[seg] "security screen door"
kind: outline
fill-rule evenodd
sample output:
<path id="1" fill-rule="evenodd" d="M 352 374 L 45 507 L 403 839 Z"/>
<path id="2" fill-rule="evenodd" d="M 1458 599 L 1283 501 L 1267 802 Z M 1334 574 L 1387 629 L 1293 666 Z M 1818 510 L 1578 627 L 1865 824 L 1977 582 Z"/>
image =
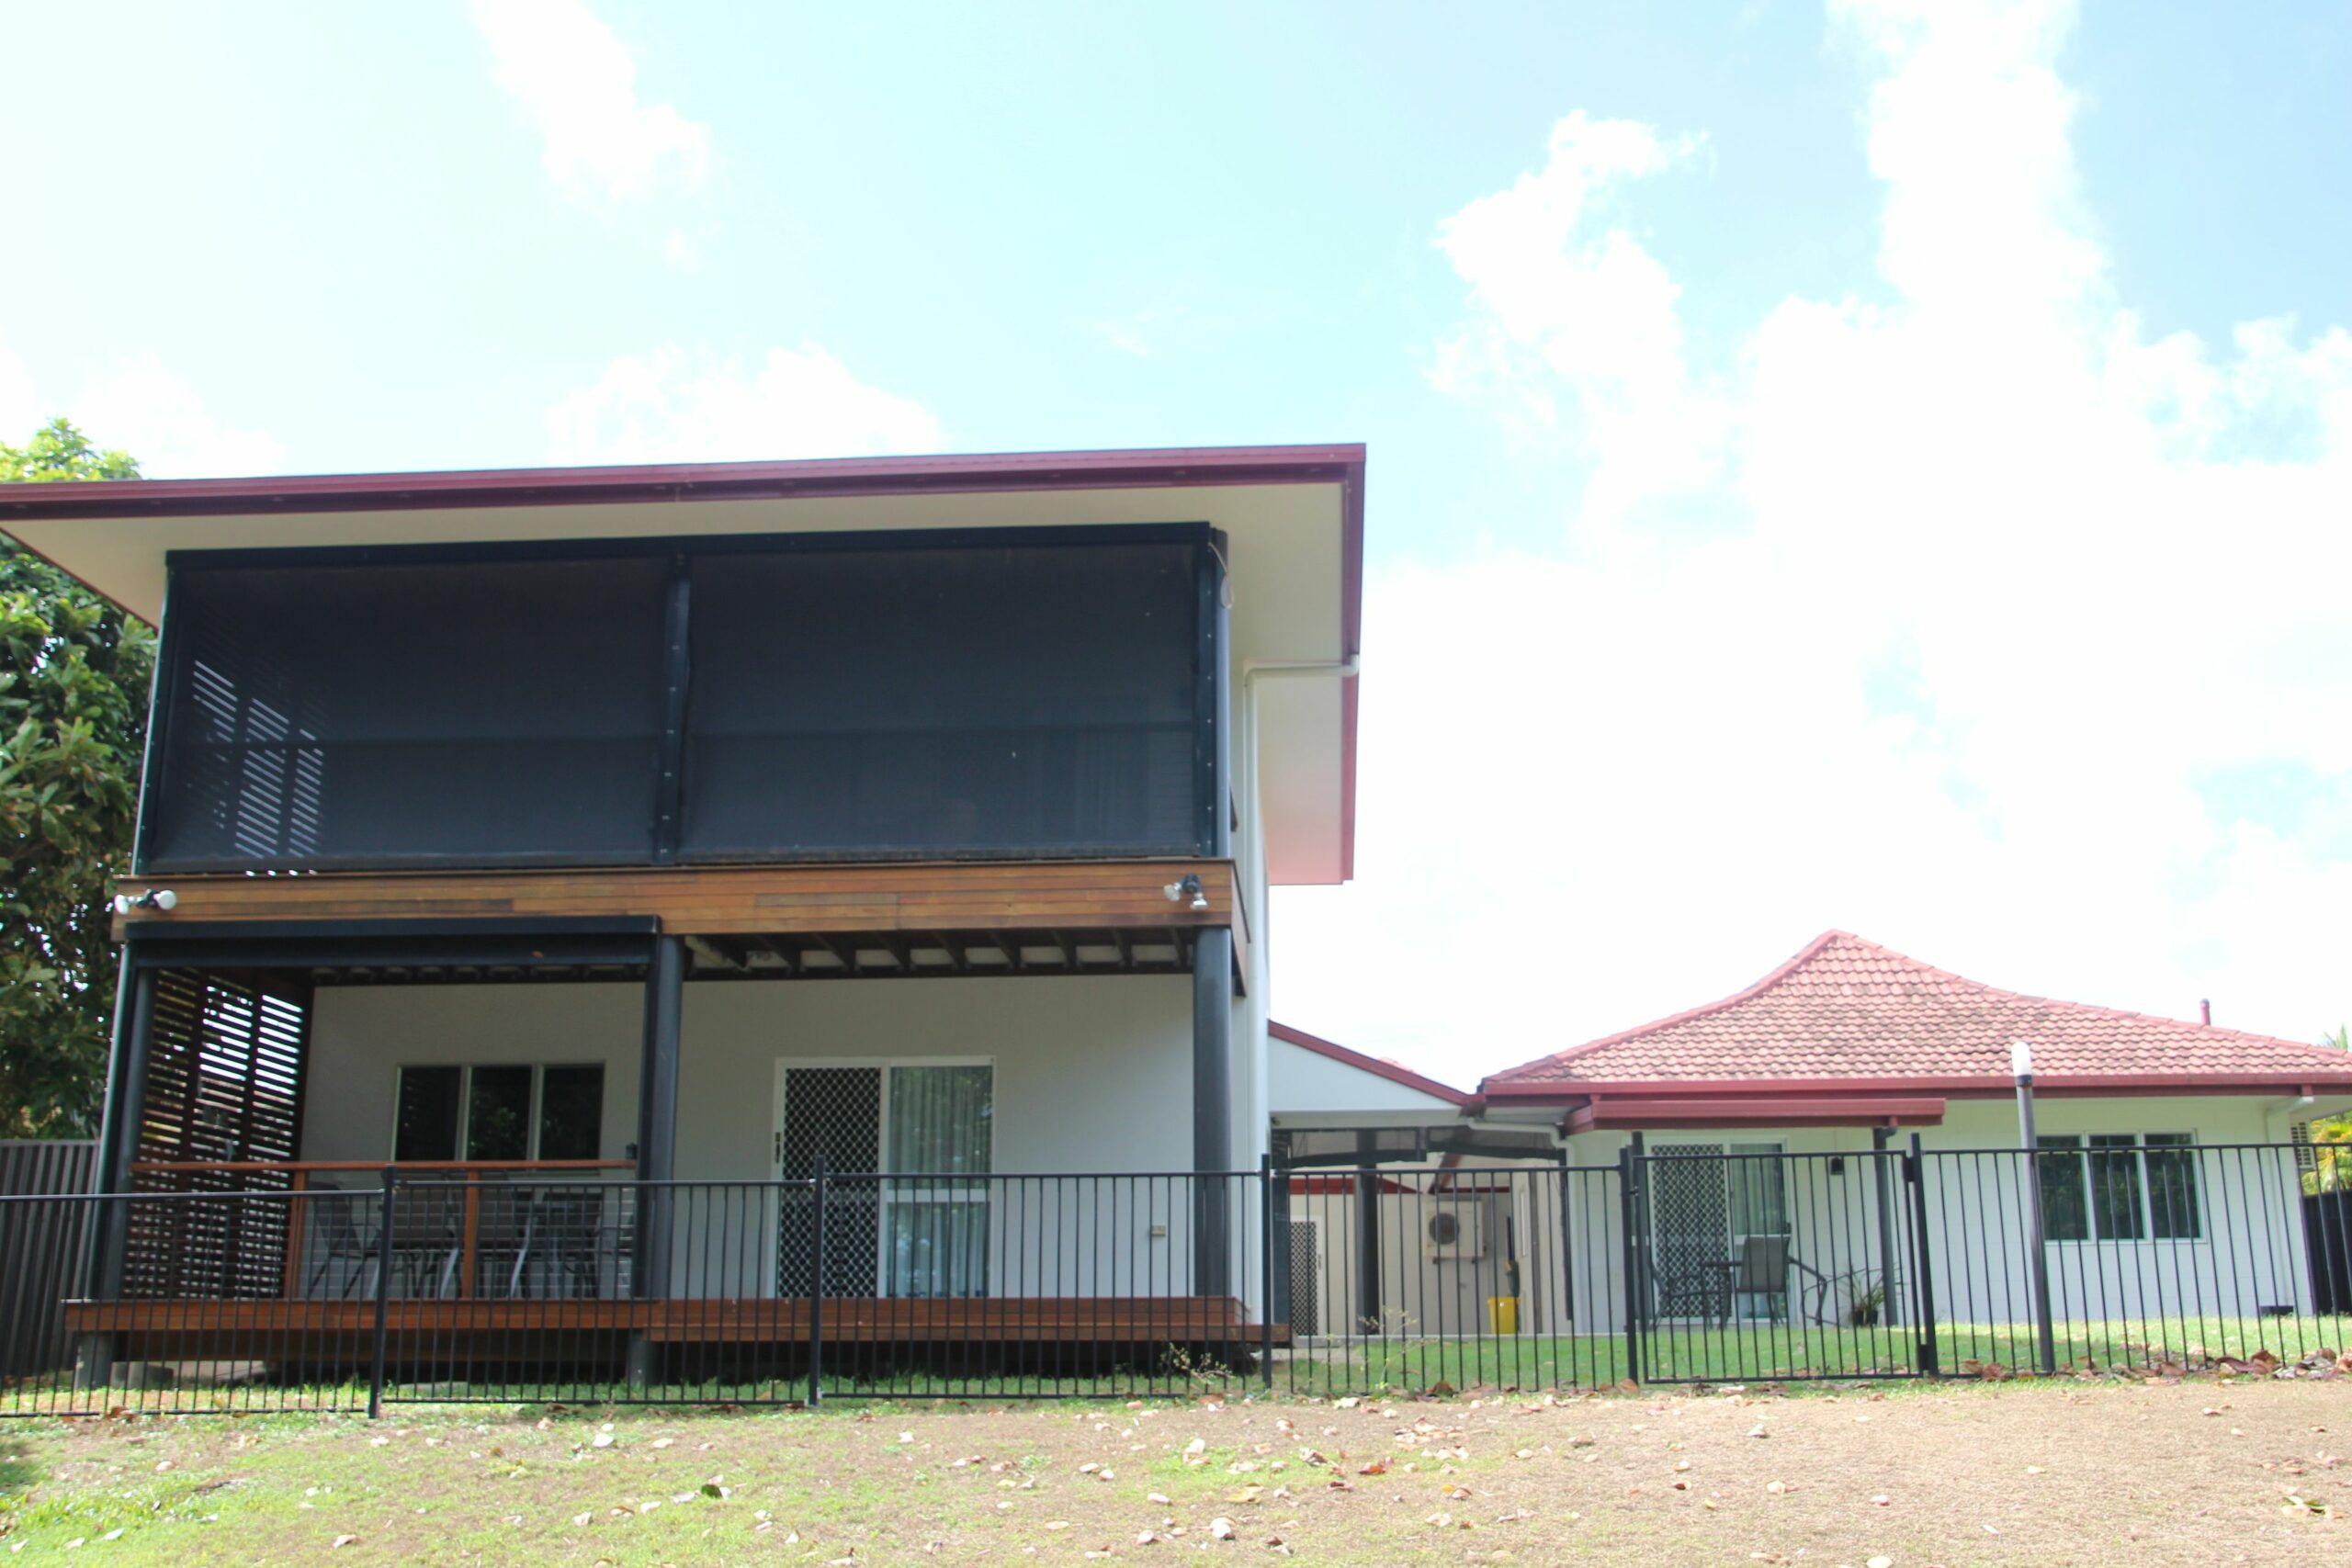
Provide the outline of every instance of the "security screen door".
<path id="1" fill-rule="evenodd" d="M 831 1296 L 972 1297 L 986 1293 L 989 1228 L 987 1178 L 991 1159 L 992 1067 L 983 1062 L 923 1062 L 877 1066 L 778 1066 L 777 1173 L 786 1181 L 810 1179 L 820 1154 L 827 1172 L 823 1292 Z M 780 1206 L 776 1290 L 785 1296 L 807 1296 L 816 1281 L 814 1193 L 787 1190 Z"/>
<path id="2" fill-rule="evenodd" d="M 1656 1146 L 1649 1171 L 1655 1279 L 1674 1281 L 1736 1262 L 1747 1236 L 1788 1235 L 1783 1162 L 1776 1158 L 1729 1158 L 1725 1156 L 1778 1156 L 1783 1147 L 1776 1143 L 1692 1143 Z M 1741 1317 L 1768 1314 L 1771 1304 L 1743 1299 L 1735 1304 Z"/>

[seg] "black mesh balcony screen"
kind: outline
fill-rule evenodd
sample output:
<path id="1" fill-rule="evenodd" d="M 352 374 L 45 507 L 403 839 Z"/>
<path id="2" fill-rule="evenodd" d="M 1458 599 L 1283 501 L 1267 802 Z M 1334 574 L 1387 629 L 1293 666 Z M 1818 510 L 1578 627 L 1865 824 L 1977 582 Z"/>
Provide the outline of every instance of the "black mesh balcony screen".
<path id="1" fill-rule="evenodd" d="M 644 863 L 652 853 L 662 696 L 663 559 L 649 558 L 180 570 L 173 579 L 167 638 L 172 686 L 144 863 L 154 870 L 422 863 Z"/>
<path id="2" fill-rule="evenodd" d="M 700 557 L 692 564 L 692 679 L 685 756 L 682 856 L 700 860 L 867 855 L 1199 853 L 1204 816 L 1199 746 L 1207 743 L 1195 689 L 1199 546 L 1172 542 L 967 547 L 852 547 Z"/>

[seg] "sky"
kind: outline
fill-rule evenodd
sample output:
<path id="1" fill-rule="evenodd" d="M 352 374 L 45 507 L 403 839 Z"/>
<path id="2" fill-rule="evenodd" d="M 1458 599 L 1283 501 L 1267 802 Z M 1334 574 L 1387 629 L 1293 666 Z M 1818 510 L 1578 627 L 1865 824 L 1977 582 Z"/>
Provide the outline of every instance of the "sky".
<path id="1" fill-rule="evenodd" d="M 1360 439 L 1370 446 L 1357 878 L 1274 896 L 1275 1016 L 1454 1082 L 1726 994 L 1835 926 L 1996 986 L 2072 998 L 2309 1039 L 2352 1018 L 2352 6 L 2342 0 L 1828 0 L 1534 5 L 727 5 L 635 0 L 425 0 L 398 7 L 79 4 L 17 13 L 0 73 L 0 130 L 20 170 L 0 226 L 0 438 L 62 412 L 160 476 Z"/>

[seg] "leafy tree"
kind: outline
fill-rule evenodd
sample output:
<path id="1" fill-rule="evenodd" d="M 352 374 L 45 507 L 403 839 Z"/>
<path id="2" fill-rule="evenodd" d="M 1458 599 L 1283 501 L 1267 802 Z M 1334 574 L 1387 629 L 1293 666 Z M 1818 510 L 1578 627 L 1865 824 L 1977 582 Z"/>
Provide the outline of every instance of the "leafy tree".
<path id="1" fill-rule="evenodd" d="M 2312 1190 L 2333 1190 L 2352 1185 L 2352 1113 L 2310 1122 L 2308 1131 L 2313 1148 L 2313 1169 L 2306 1182 Z M 2340 1050 L 2352 1050 L 2352 1025 L 2341 1025 L 2335 1032 L 2322 1035 L 2321 1045 Z"/>
<path id="2" fill-rule="evenodd" d="M 116 978 L 107 906 L 111 878 L 128 865 L 156 639 L 150 628 L 0 535 L 0 835 L 8 857 L 0 871 L 0 1136 L 74 1136 L 96 1131 Z M 136 463 L 122 451 L 98 449 L 62 417 L 42 427 L 22 448 L 0 443 L 0 482 L 35 482 L 139 478 Z"/>

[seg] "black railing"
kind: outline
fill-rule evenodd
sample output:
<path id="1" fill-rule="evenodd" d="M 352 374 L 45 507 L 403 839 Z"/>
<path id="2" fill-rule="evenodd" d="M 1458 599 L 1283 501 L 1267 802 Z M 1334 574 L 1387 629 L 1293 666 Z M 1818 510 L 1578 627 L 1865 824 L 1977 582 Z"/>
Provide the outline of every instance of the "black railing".
<path id="1" fill-rule="evenodd" d="M 409 1402 L 782 1404 L 834 1397 L 1045 1397 L 1215 1392 L 1262 1383 L 1276 1327 L 1248 1309 L 1231 1282 L 1258 1279 L 1247 1250 L 1261 1241 L 1263 1172 L 1060 1175 L 828 1174 L 786 1180 L 654 1183 L 518 1173 L 499 1180 L 432 1179 L 388 1168 L 368 1188 L 5 1200 L 15 1221 L 87 1225 L 95 1240 L 28 1292 L 63 1321 L 45 1360 L 0 1387 L 0 1412 L 369 1409 Z M 188 1271 L 139 1266 L 140 1238 L 245 1235 L 281 1237 L 267 1291 L 193 1291 Z"/>
<path id="2" fill-rule="evenodd" d="M 2300 1164 L 2294 1145 L 2199 1145 L 2119 1137 L 2026 1154 L 2019 1150 L 1791 1152 L 1722 1139 L 1623 1152 L 1612 1165 L 1396 1166 L 1223 1173 L 1000 1175 L 822 1173 L 788 1180 L 648 1183 L 566 1173 L 447 1182 L 391 1169 L 360 1188 L 0 1199 L 0 1235 L 73 1238 L 0 1258 L 0 1306 L 43 1325 L 0 1391 L 0 1412 L 371 1409 L 410 1402 L 783 1404 L 845 1397 L 1155 1397 L 1269 1388 L 1323 1393 L 2122 1371 L 2301 1370 L 2352 1348 L 2343 1282 L 2352 1259 L 2352 1212 Z M 283 1258 L 239 1273 L 241 1294 L 205 1292 L 201 1271 L 139 1267 L 138 1237 L 277 1236 Z"/>

